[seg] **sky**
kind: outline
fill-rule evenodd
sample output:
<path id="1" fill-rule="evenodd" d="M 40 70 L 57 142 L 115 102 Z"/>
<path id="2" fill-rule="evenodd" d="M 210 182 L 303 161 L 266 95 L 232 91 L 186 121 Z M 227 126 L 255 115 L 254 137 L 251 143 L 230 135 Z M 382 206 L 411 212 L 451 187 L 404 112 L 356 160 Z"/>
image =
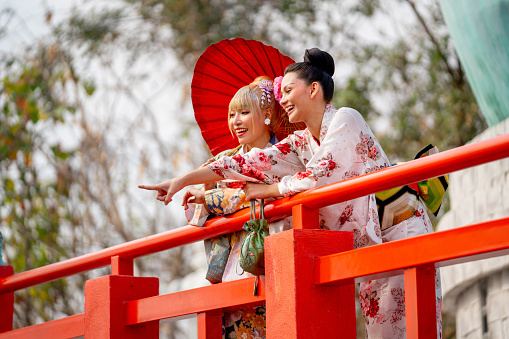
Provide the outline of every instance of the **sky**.
<path id="1" fill-rule="evenodd" d="M 8 19 L 9 21 L 9 27 L 6 36 L 0 39 L 0 51 L 6 51 L 19 48 L 23 44 L 29 43 L 37 37 L 49 33 L 48 25 L 45 22 L 45 15 L 49 9 L 52 13 L 52 21 L 57 22 L 76 5 L 84 1 L 81 0 L 3 0 L 0 3 L 0 9 L 4 10 L 8 8 L 14 12 L 10 15 L 4 12 L 0 18 L 0 23 L 3 27 Z"/>

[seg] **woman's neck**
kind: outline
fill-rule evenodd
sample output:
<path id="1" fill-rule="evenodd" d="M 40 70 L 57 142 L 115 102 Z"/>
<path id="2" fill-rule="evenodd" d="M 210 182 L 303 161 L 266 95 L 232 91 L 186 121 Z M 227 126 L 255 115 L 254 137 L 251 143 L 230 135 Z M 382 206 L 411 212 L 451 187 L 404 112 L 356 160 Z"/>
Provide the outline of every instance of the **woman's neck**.
<path id="1" fill-rule="evenodd" d="M 261 137 L 257 138 L 254 142 L 247 144 L 243 145 L 243 147 L 245 152 L 249 152 L 252 148 L 257 147 L 255 148 L 263 149 L 267 144 L 270 141 L 271 137 L 270 133 L 264 133 Z"/>
<path id="2" fill-rule="evenodd" d="M 315 111 L 310 117 L 308 120 L 304 121 L 308 129 L 316 140 L 320 141 L 320 132 L 323 118 L 325 110 L 325 106 L 319 106 Z"/>

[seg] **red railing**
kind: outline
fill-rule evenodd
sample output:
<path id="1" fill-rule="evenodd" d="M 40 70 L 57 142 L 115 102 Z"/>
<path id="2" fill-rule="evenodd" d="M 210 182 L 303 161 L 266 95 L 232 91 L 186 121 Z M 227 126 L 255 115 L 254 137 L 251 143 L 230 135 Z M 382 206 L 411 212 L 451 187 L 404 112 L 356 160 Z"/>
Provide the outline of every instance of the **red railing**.
<path id="1" fill-rule="evenodd" d="M 267 256 L 274 261 L 267 264 L 266 284 L 262 281 L 257 295 L 253 296 L 253 280 L 248 279 L 159 296 L 152 278 L 132 277 L 133 259 L 189 243 L 239 230 L 249 217 L 249 211 L 243 210 L 229 216 L 212 219 L 202 228 L 187 226 L 18 274 L 0 277 L 0 300 L 20 289 L 108 265 L 112 265 L 112 275 L 87 282 L 85 293 L 85 313 L 25 328 L 9 331 L 12 327 L 12 313 L 10 325 L 5 323 L 10 311 L 8 306 L 0 311 L 0 338 L 18 338 L 37 337 L 66 338 L 105 331 L 106 336 L 93 335 L 94 338 L 115 337 L 114 333 L 93 326 L 94 316 L 87 313 L 87 299 L 92 303 L 93 295 L 106 286 L 122 289 L 124 277 L 132 284 L 141 284 L 138 289 L 148 295 L 139 295 L 124 291 L 123 296 L 110 298 L 125 298 L 115 311 L 126 315 L 120 321 L 126 330 L 122 337 L 136 336 L 137 331 L 144 327 L 143 336 L 150 337 L 149 333 L 156 333 L 157 320 L 189 314 L 198 313 L 200 338 L 216 338 L 222 311 L 267 303 L 267 335 L 277 338 L 276 331 L 284 325 L 286 337 L 310 338 L 299 324 L 299 316 L 313 317 L 318 310 L 300 306 L 303 301 L 288 301 L 288 296 L 277 287 L 282 276 L 309 276 L 309 286 L 303 287 L 298 279 L 291 284 L 295 290 L 300 290 L 327 305 L 331 295 L 345 297 L 340 308 L 334 309 L 334 317 L 341 313 L 341 319 L 331 321 L 342 324 L 340 332 L 344 337 L 352 337 L 353 311 L 353 282 L 401 273 L 405 274 L 407 333 L 409 338 L 427 338 L 433 332 L 431 324 L 435 321 L 434 298 L 430 298 L 434 281 L 433 268 L 465 261 L 507 254 L 509 247 L 509 218 L 345 252 L 320 243 L 320 247 L 312 249 L 304 240 L 312 243 L 324 236 L 330 239 L 331 233 L 340 234 L 343 251 L 348 249 L 349 235 L 344 232 L 313 230 L 318 224 L 318 208 L 496 160 L 509 156 L 509 134 L 468 145 L 369 174 L 312 190 L 268 204 L 265 208 L 266 217 L 277 220 L 293 213 L 294 229 L 267 238 Z M 300 267 L 290 265 L 295 261 L 298 246 L 309 246 L 307 256 L 312 256 L 307 274 L 303 274 Z M 336 327 L 329 324 L 326 332 L 337 338 Z M 286 319 L 295 319 L 293 333 L 287 323 L 279 324 Z M 292 248 L 284 247 L 288 237 L 292 238 Z M 313 335 L 322 335 L 319 328 L 312 328 Z M 281 310 L 277 302 L 284 302 L 285 307 Z M 382 256 L 391 260 L 376 260 Z M 104 312 L 113 313 L 111 307 Z M 277 248 L 287 248 L 284 253 Z M 106 316 L 100 312 L 94 312 L 101 316 Z M 291 272 L 284 272 L 289 266 Z M 313 237 L 307 238 L 308 231 Z M 279 315 L 271 318 L 272 313 Z"/>

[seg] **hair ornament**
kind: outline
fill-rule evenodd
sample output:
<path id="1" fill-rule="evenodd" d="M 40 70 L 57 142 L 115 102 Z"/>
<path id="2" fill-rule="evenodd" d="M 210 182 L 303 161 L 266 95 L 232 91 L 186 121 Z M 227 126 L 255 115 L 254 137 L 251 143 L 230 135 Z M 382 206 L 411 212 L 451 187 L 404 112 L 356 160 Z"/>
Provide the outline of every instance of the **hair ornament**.
<path id="1" fill-rule="evenodd" d="M 281 86 L 283 78 L 283 76 L 279 76 L 274 79 L 273 90 L 274 98 L 279 104 L 282 98 L 281 91 Z"/>
<path id="2" fill-rule="evenodd" d="M 270 94 L 273 93 L 274 87 L 272 82 L 268 80 L 263 80 L 259 82 L 259 87 L 262 91 L 261 102 L 260 100 L 261 105 L 260 105 L 262 109 L 266 108 L 265 106 L 265 102 L 267 102 L 267 106 L 269 106 L 271 102 L 271 99 Z"/>

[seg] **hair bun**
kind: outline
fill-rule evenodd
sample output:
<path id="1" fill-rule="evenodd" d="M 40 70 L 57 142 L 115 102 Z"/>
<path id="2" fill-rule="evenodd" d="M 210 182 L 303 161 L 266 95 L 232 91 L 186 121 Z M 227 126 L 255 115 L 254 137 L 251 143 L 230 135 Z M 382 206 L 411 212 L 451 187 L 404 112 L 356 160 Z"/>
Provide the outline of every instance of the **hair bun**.
<path id="1" fill-rule="evenodd" d="M 328 53 L 317 48 L 312 48 L 310 49 L 306 49 L 304 57 L 304 62 L 309 63 L 314 66 L 324 71 L 332 77 L 335 71 L 335 65 L 332 56 Z"/>

